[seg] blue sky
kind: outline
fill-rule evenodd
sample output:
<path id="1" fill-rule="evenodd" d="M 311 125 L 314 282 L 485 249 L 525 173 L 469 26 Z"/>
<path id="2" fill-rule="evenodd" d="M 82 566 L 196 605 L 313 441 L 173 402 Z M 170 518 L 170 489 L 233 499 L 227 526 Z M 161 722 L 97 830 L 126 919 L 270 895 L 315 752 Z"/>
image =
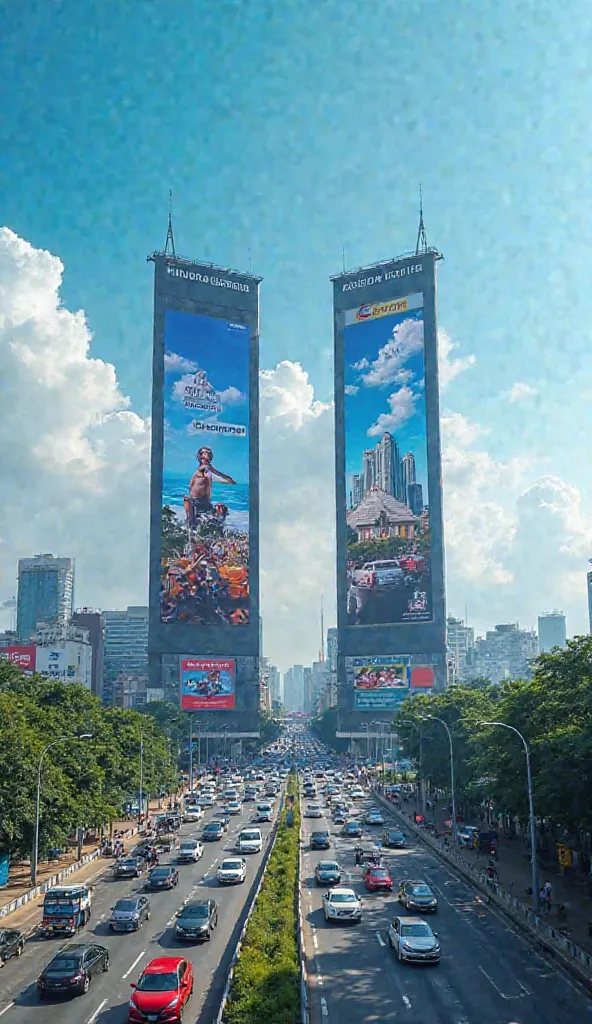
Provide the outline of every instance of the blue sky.
<path id="1" fill-rule="evenodd" d="M 458 432 L 466 417 L 489 455 L 479 472 L 518 461 L 525 466 L 524 489 L 546 473 L 579 490 L 582 516 L 592 511 L 592 476 L 589 471 L 592 418 L 592 291 L 588 280 L 592 238 L 592 78 L 589 72 L 592 32 L 589 3 L 552 0 L 384 0 L 379 4 L 354 0 L 136 0 L 135 4 L 71 0 L 11 0 L 0 7 L 0 126 L 2 222 L 36 248 L 59 256 L 65 266 L 60 295 L 65 310 L 84 310 L 92 333 L 92 356 L 114 364 L 122 391 L 139 417 L 150 415 L 153 269 L 144 257 L 165 242 L 169 187 L 174 191 L 174 226 L 178 253 L 261 274 L 261 367 L 273 369 L 280 360 L 300 361 L 320 403 L 331 402 L 333 357 L 330 274 L 350 268 L 398 255 L 415 247 L 419 181 L 423 186 L 428 241 L 443 252 L 438 284 L 439 325 L 475 364 L 447 387 L 440 404 Z M 541 565 L 547 536 L 543 526 L 531 553 L 523 555 L 513 605 L 502 586 L 492 595 L 484 584 L 458 581 L 450 588 L 451 610 L 461 613 L 466 599 L 483 624 L 518 616 L 531 565 Z M 580 630 L 586 622 L 584 541 L 573 564 L 573 622 Z M 507 478 L 492 470 L 490 501 L 505 500 Z M 534 590 L 551 603 L 560 600 L 544 574 Z M 503 517 L 496 521 L 496 544 L 510 533 Z M 44 551 L 50 536 L 19 539 Z M 531 537 L 530 507 L 516 502 Z M 477 495 L 474 504 L 492 524 L 489 508 Z M 0 568 L 0 598 L 12 591 Z M 3 564 L 16 564 L 16 539 Z M 333 556 L 325 538 L 326 580 Z M 295 651 L 294 661 L 307 661 L 315 652 Z M 307 549 L 309 534 L 304 529 L 298 548 Z M 549 554 L 548 573 L 562 555 Z M 295 497 L 290 495 L 287 515 L 295 514 Z M 445 512 L 455 504 L 445 491 Z M 533 623 L 534 595 L 526 618 Z M 308 418 L 320 422 L 320 406 Z"/>

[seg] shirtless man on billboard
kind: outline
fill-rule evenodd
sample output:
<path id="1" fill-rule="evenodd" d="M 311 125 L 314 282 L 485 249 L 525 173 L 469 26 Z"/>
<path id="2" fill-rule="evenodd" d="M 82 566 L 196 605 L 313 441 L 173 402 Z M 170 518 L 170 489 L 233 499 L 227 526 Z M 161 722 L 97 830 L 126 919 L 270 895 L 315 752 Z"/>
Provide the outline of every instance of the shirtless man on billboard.
<path id="1" fill-rule="evenodd" d="M 185 496 L 183 501 L 188 523 L 190 527 L 195 525 L 200 514 L 214 512 L 214 507 L 211 502 L 213 476 L 222 482 L 232 485 L 237 484 L 234 479 L 213 467 L 212 463 L 213 457 L 213 450 L 208 447 L 201 447 L 196 454 L 199 465 L 192 477 L 189 486 L 189 496 Z"/>

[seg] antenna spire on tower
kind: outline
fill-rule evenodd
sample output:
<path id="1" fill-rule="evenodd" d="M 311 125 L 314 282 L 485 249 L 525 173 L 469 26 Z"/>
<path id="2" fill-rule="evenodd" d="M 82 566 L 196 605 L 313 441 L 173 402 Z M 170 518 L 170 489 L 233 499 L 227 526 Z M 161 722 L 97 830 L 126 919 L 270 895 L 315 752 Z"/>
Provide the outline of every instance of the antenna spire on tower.
<path id="1" fill-rule="evenodd" d="M 428 243 L 423 216 L 423 199 L 422 186 L 420 182 L 419 189 L 419 222 L 415 256 L 428 251 Z"/>
<path id="2" fill-rule="evenodd" d="M 164 250 L 165 255 L 169 255 L 176 256 L 173 228 L 172 225 L 172 188 L 169 191 L 169 203 L 168 226 Z"/>

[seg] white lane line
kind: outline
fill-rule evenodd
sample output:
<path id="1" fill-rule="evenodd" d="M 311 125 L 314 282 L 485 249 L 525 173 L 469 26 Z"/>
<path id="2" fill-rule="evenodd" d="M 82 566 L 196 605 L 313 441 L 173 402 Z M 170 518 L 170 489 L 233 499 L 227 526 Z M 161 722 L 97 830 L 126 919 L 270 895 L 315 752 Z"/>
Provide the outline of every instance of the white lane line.
<path id="1" fill-rule="evenodd" d="M 122 976 L 122 980 L 125 980 L 131 973 L 135 967 L 146 953 L 148 951 L 144 950 L 139 954 L 130 967 L 126 973 Z"/>
<path id="2" fill-rule="evenodd" d="M 12 1001 L 4 1007 L 0 1012 L 0 1017 L 3 1015 L 15 1005 L 14 1001 Z"/>
<path id="3" fill-rule="evenodd" d="M 408 1010 L 411 1010 L 411 1003 L 409 999 L 406 995 L 403 995 L 402 997 L 404 1004 Z"/>
<path id="4" fill-rule="evenodd" d="M 321 1005 L 321 1012 L 323 1017 L 328 1017 L 328 1011 L 327 1002 L 325 998 L 326 997 L 321 997 L 320 1001 Z"/>
<path id="5" fill-rule="evenodd" d="M 380 932 L 376 930 L 376 936 L 379 943 L 381 947 L 385 947 L 387 945 L 386 944 Z"/>
<path id="6" fill-rule="evenodd" d="M 316 935 L 313 931 L 312 939 L 314 948 L 318 951 L 319 947 L 318 944 L 318 940 Z"/>
<path id="7" fill-rule="evenodd" d="M 502 998 L 507 1000 L 509 997 L 500 990 L 499 988 L 487 972 L 478 964 L 478 968 L 481 972 L 487 979 Z"/>
<path id="8" fill-rule="evenodd" d="M 107 998 L 105 998 L 100 1004 L 95 1011 L 86 1024 L 92 1024 L 96 1019 L 103 1008 L 107 1002 Z"/>

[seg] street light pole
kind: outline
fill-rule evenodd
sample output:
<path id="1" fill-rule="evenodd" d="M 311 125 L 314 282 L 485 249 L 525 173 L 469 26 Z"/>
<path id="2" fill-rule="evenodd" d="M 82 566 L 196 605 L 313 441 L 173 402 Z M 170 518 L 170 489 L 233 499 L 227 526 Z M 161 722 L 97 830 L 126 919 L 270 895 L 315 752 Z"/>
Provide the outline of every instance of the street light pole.
<path id="1" fill-rule="evenodd" d="M 444 720 L 436 716 L 430 715 L 425 715 L 427 719 L 433 720 L 438 722 L 444 727 L 448 737 L 450 752 L 450 767 L 451 789 L 452 815 L 452 837 L 453 847 L 456 848 L 457 842 L 456 800 L 455 795 L 454 766 L 454 753 L 451 733 L 448 725 Z"/>
<path id="2" fill-rule="evenodd" d="M 477 724 L 488 727 L 502 727 L 516 734 L 522 742 L 525 751 L 527 775 L 527 784 L 529 808 L 531 857 L 531 880 L 533 909 L 535 914 L 539 913 L 539 903 L 538 870 L 536 848 L 536 829 L 533 788 L 529 745 L 525 738 L 519 730 L 509 724 L 496 721 L 482 721 Z"/>
<path id="3" fill-rule="evenodd" d="M 421 725 L 418 725 L 414 720 L 399 720 L 402 724 L 406 724 L 411 726 L 417 730 L 419 735 L 419 761 L 420 789 L 420 801 L 423 818 L 426 819 L 426 805 L 425 784 L 423 776 L 423 735 Z"/>
<path id="4" fill-rule="evenodd" d="M 141 825 L 143 805 L 143 730 L 140 728 L 140 763 L 139 786 L 138 816 L 138 825 Z"/>
<path id="5" fill-rule="evenodd" d="M 63 736 L 47 744 L 42 751 L 38 765 L 36 796 L 36 808 L 33 857 L 31 867 L 31 880 L 33 887 L 36 886 L 38 865 L 39 849 L 40 813 L 42 767 L 45 756 L 50 749 L 58 744 L 72 740 L 92 739 L 92 734 L 86 733 L 78 736 Z"/>

